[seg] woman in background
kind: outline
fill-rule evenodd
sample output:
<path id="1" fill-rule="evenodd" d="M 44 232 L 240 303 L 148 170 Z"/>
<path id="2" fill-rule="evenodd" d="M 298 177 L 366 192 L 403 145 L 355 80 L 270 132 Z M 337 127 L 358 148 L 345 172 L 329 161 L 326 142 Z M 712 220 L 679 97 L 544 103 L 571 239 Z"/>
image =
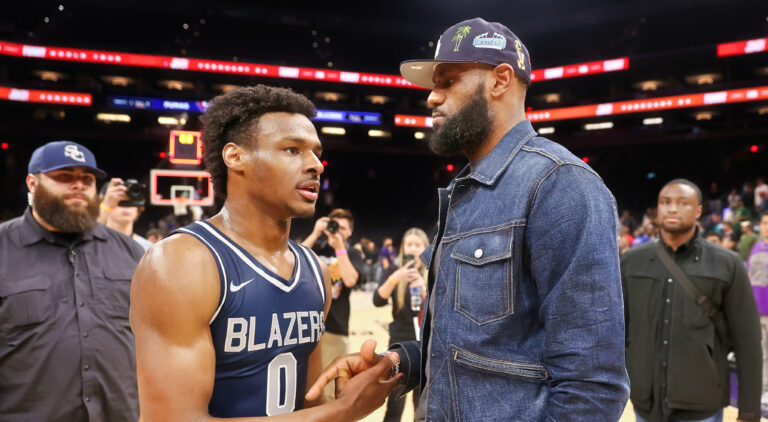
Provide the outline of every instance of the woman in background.
<path id="1" fill-rule="evenodd" d="M 378 307 L 385 306 L 390 298 L 392 299 L 392 309 L 393 321 L 389 327 L 390 338 L 389 344 L 405 341 L 416 340 L 419 328 L 419 317 L 422 304 L 426 296 L 426 285 L 427 271 L 420 261 L 419 257 L 429 245 L 429 241 L 425 232 L 418 228 L 412 228 L 407 230 L 403 236 L 396 262 L 381 273 L 378 282 L 378 287 L 373 296 L 373 304 Z M 405 405 L 405 398 L 398 398 L 394 392 L 389 396 L 384 422 L 399 422 Z M 413 396 L 414 410 L 417 406 L 419 399 L 418 391 L 414 389 Z"/>

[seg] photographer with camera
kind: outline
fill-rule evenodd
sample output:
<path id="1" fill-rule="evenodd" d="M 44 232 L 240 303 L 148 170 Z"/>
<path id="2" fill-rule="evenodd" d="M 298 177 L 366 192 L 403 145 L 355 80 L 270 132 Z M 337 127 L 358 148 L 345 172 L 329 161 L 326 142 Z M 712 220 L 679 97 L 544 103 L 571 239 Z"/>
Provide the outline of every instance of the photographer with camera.
<path id="1" fill-rule="evenodd" d="M 418 228 L 410 228 L 404 234 L 400 244 L 399 253 L 388 267 L 380 275 L 378 281 L 378 287 L 373 296 L 373 304 L 378 307 L 385 306 L 391 297 L 393 322 L 389 326 L 390 339 L 388 344 L 419 340 L 419 319 L 423 303 L 426 297 L 426 285 L 427 271 L 419 258 L 429 245 L 429 240 L 425 232 Z M 405 397 L 400 397 L 397 390 L 389 395 L 384 422 L 399 422 L 405 406 Z M 418 389 L 413 389 L 413 397 L 414 409 L 418 406 L 419 398 Z"/>
<path id="2" fill-rule="evenodd" d="M 119 178 L 112 178 L 109 183 L 102 188 L 99 221 L 109 227 L 122 233 L 136 241 L 145 251 L 152 245 L 150 241 L 134 232 L 134 224 L 144 210 L 146 190 L 144 185 L 133 179 L 128 179 L 124 182 Z"/>
<path id="3" fill-rule="evenodd" d="M 136 421 L 139 416 L 134 340 L 129 324 L 129 293 L 132 275 L 144 251 L 127 237 L 98 223 L 99 207 L 97 180 L 107 176 L 98 166 L 91 151 L 73 141 L 57 141 L 36 148 L 29 162 L 26 183 L 30 195 L 30 205 L 22 216 L 0 225 L 0 357 L 0 420 L 5 422 L 28 421 Z"/>
<path id="4" fill-rule="evenodd" d="M 332 303 L 326 321 L 325 332 L 321 339 L 323 367 L 327 367 L 336 357 L 347 354 L 349 347 L 349 327 L 350 305 L 349 299 L 351 290 L 356 284 L 365 282 L 365 264 L 363 254 L 358 250 L 351 247 L 349 240 L 354 230 L 354 219 L 350 210 L 338 208 L 332 211 L 328 216 L 318 219 L 311 234 L 301 243 L 311 249 L 329 266 L 332 286 Z M 333 401 L 335 397 L 332 384 L 325 387 L 326 397 Z"/>

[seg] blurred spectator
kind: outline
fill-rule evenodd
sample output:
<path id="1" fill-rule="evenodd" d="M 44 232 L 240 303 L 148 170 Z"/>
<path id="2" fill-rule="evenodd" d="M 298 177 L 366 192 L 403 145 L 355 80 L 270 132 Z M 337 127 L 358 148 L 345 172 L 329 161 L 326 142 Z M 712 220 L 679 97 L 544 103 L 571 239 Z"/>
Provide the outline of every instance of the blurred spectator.
<path id="1" fill-rule="evenodd" d="M 627 244 L 631 246 L 633 244 L 634 238 L 630 233 L 630 227 L 625 225 L 622 225 L 620 229 L 620 235 L 624 236 L 626 238 Z"/>
<path id="2" fill-rule="evenodd" d="M 763 408 L 768 407 L 768 211 L 764 211 L 760 216 L 759 225 L 759 230 L 762 240 L 756 243 L 752 248 L 749 258 L 747 262 L 748 272 L 751 282 L 760 317 L 762 332 L 763 365 L 762 380 L 762 385 L 763 391 L 761 402 Z"/>
<path id="3" fill-rule="evenodd" d="M 738 245 L 738 251 L 741 258 L 743 262 L 748 261 L 752 247 L 759 241 L 758 235 L 754 231 L 753 225 L 751 221 L 747 220 L 748 221 L 742 221 L 740 225 L 742 232 Z"/>
<path id="4" fill-rule="evenodd" d="M 355 284 L 365 284 L 364 259 L 363 254 L 349 245 L 349 241 L 354 229 L 354 218 L 351 211 L 339 208 L 334 210 L 326 217 L 319 218 L 316 222 L 313 231 L 301 244 L 313 249 L 320 259 L 328 265 L 331 277 L 332 289 L 332 301 L 330 310 L 326 320 L 326 330 L 321 339 L 319 345 L 322 349 L 323 367 L 327 367 L 336 357 L 347 354 L 349 349 L 349 341 L 350 293 Z M 335 397 L 333 385 L 327 385 L 325 389 L 326 396 L 332 401 Z M 336 227 L 329 231 L 329 224 Z"/>
<path id="5" fill-rule="evenodd" d="M 127 205 L 121 206 L 122 201 L 129 201 L 130 199 L 126 192 L 126 188 L 123 181 L 118 178 L 114 178 L 102 188 L 99 221 L 108 227 L 118 231 L 133 239 L 146 251 L 153 243 L 134 232 L 134 224 L 138 219 L 144 210 L 143 200 L 140 205 Z"/>
<path id="6" fill-rule="evenodd" d="M 653 224 L 656 224 L 656 209 L 652 207 L 649 207 L 644 214 L 642 220 L 642 225 L 645 226 Z"/>
<path id="7" fill-rule="evenodd" d="M 623 253 L 630 249 L 630 244 L 626 236 L 620 233 L 617 236 L 619 251 L 619 255 L 623 255 Z"/>
<path id="8" fill-rule="evenodd" d="M 705 233 L 704 238 L 705 236 L 705 239 L 719 246 L 723 245 L 722 244 L 722 236 L 716 232 L 712 231 Z"/>
<path id="9" fill-rule="evenodd" d="M 702 226 L 705 232 L 715 232 L 722 235 L 723 229 L 722 219 L 719 213 L 712 213 L 708 217 L 704 219 Z"/>
<path id="10" fill-rule="evenodd" d="M 429 241 L 425 232 L 417 228 L 412 228 L 406 231 L 401 242 L 396 264 L 390 266 L 382 273 L 378 283 L 378 288 L 373 294 L 373 304 L 378 307 L 385 306 L 391 297 L 393 322 L 389 326 L 390 344 L 406 341 L 417 340 L 417 334 L 419 327 L 417 323 L 422 304 L 426 297 L 426 284 L 427 272 L 419 257 L 429 245 Z M 384 422 L 400 422 L 406 399 L 400 395 L 396 389 L 389 397 Z M 419 398 L 418 389 L 413 389 L 413 396 L 414 409 L 418 406 Z M 421 300 L 413 301 L 411 294 L 415 289 L 419 289 Z"/>
<path id="11" fill-rule="evenodd" d="M 738 193 L 738 189 L 734 187 L 735 188 L 732 188 L 727 198 L 727 200 L 729 208 L 734 209 L 738 207 L 737 203 L 741 198 L 740 194 Z"/>
<path id="12" fill-rule="evenodd" d="M 96 179 L 106 177 L 89 150 L 73 142 L 62 141 L 48 143 L 35 150 L 29 163 L 26 182 L 31 198 L 30 205 L 22 216 L 0 225 L 0 375 L 0 421 L 137 421 L 139 416 L 135 359 L 134 338 L 129 325 L 129 291 L 132 275 L 144 251 L 138 244 L 122 234 L 98 223 L 99 207 Z"/>
<path id="13" fill-rule="evenodd" d="M 394 251 L 393 242 L 392 238 L 388 237 L 383 240 L 381 251 L 379 256 L 381 268 L 384 270 L 388 269 L 390 265 L 394 264 Z"/>
<path id="14" fill-rule="evenodd" d="M 645 225 L 647 226 L 642 226 L 637 229 L 631 246 L 634 247 L 650 241 L 650 229 L 651 225 Z"/>
<path id="15" fill-rule="evenodd" d="M 163 236 L 163 234 L 157 229 L 156 228 L 152 228 L 147 231 L 145 235 L 146 239 L 151 243 L 155 243 L 160 240 Z"/>
<path id="16" fill-rule="evenodd" d="M 735 234 L 731 233 L 732 234 L 724 234 L 722 239 L 722 243 L 721 246 L 726 249 L 736 252 L 738 243 L 735 238 Z"/>
<path id="17" fill-rule="evenodd" d="M 764 179 L 761 177 L 756 179 L 756 187 L 754 191 L 754 202 L 756 210 L 759 212 L 765 211 L 768 207 L 768 184 L 765 183 Z"/>
<path id="18" fill-rule="evenodd" d="M 629 233 L 632 233 L 637 227 L 637 222 L 631 214 L 630 210 L 623 210 L 622 215 L 620 220 L 620 224 L 625 226 L 629 229 Z"/>
<path id="19" fill-rule="evenodd" d="M 751 209 L 755 207 L 755 199 L 754 188 L 750 182 L 745 182 L 742 189 L 741 196 L 743 203 L 746 208 Z"/>
<path id="20" fill-rule="evenodd" d="M 707 194 L 707 206 L 706 206 L 708 213 L 715 214 L 720 214 L 723 208 L 722 203 L 721 193 L 717 182 L 711 182 L 709 190 Z"/>

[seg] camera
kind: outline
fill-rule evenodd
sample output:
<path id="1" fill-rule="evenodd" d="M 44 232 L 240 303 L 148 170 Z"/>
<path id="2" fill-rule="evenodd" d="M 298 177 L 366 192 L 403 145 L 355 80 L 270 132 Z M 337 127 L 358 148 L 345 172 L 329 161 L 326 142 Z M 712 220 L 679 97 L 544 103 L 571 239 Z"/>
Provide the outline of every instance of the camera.
<path id="1" fill-rule="evenodd" d="M 146 185 L 137 181 L 136 179 L 126 179 L 124 183 L 129 200 L 123 200 L 119 202 L 118 206 L 125 207 L 142 207 L 145 205 L 146 189 Z"/>
<path id="2" fill-rule="evenodd" d="M 328 220 L 326 229 L 329 233 L 333 234 L 337 233 L 339 229 L 339 225 L 338 221 L 334 220 Z"/>

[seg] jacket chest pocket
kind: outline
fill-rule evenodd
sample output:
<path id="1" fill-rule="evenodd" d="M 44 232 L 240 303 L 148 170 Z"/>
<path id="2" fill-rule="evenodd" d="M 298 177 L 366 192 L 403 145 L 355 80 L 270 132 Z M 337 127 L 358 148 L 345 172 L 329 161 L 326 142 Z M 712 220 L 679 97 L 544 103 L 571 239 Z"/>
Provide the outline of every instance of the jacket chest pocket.
<path id="1" fill-rule="evenodd" d="M 501 319 L 513 313 L 513 273 L 512 250 L 513 230 L 509 229 L 471 235 L 459 241 L 451 256 L 457 261 L 454 309 L 477 324 L 482 325 Z"/>
<path id="2" fill-rule="evenodd" d="M 0 331 L 8 333 L 18 329 L 25 329 L 42 323 L 49 317 L 52 311 L 52 303 L 49 290 L 49 279 L 42 277 L 25 280 L 17 282 L 0 284 Z"/>

